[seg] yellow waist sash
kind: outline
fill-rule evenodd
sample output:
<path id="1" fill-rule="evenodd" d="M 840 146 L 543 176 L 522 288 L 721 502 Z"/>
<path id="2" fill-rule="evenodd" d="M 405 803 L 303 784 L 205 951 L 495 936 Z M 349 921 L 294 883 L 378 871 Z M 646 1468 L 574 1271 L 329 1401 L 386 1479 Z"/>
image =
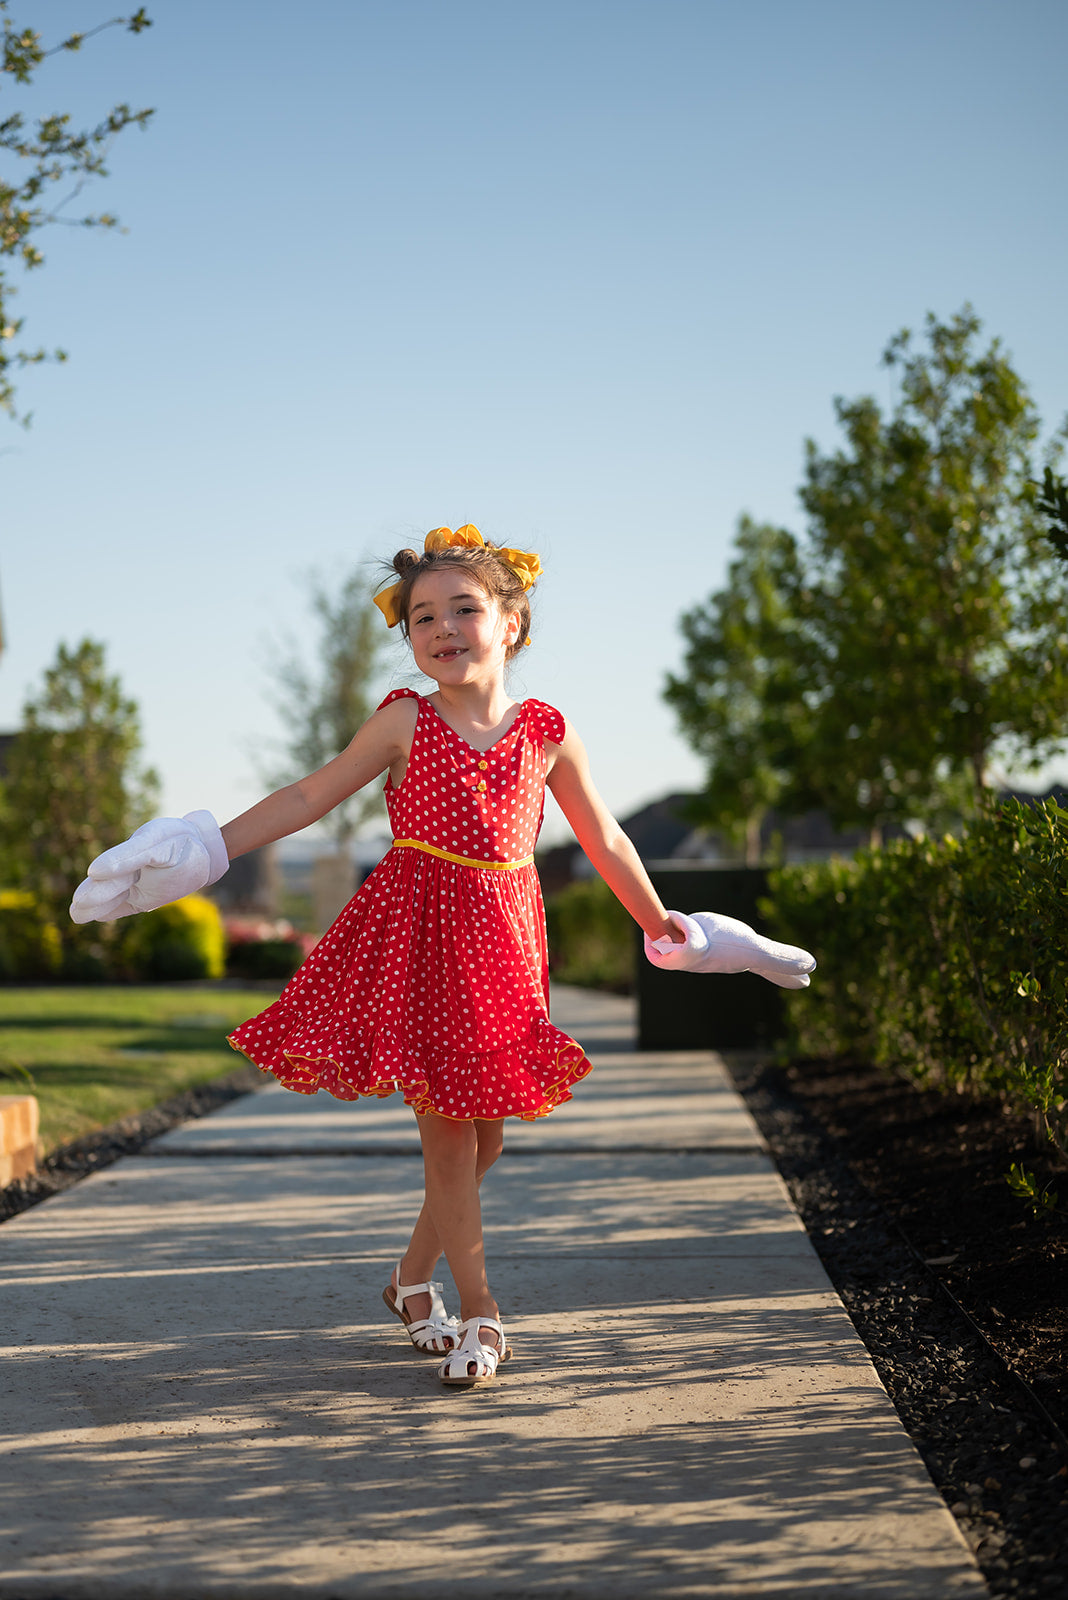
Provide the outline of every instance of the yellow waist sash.
<path id="1" fill-rule="evenodd" d="M 415 839 L 394 839 L 393 848 L 408 848 L 418 850 L 459 865 L 492 870 L 512 870 L 532 865 L 534 860 L 533 854 L 516 861 L 493 861 L 481 860 L 456 854 Z"/>

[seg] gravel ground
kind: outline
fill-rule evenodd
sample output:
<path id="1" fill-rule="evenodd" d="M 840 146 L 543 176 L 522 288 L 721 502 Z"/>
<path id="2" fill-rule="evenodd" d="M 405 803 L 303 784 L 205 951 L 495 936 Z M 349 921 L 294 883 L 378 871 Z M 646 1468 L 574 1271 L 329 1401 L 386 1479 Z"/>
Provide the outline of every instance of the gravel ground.
<path id="1" fill-rule="evenodd" d="M 823 1068 L 818 1092 L 807 1096 L 803 1074 L 737 1055 L 728 1058 L 732 1074 L 767 1142 L 824 1264 L 855 1325 L 904 1424 L 972 1548 L 992 1592 L 1025 1600 L 1068 1600 L 1068 1445 L 1055 1419 L 964 1310 L 940 1274 L 953 1252 L 952 1222 L 937 1220 L 945 1253 L 929 1266 L 928 1243 L 916 1248 L 892 1196 L 902 1163 L 883 1173 L 869 1143 L 860 1162 L 850 1125 L 848 1092 L 834 1095 Z M 928 1132 L 922 1156 L 940 1169 L 940 1180 L 949 1191 L 954 1185 L 953 1157 L 967 1164 L 959 1137 L 960 1109 L 944 1149 L 935 1152 Z M 977 1196 L 964 1188 L 956 1193 L 956 1214 L 973 1229 Z M 917 1092 L 892 1082 L 886 1093 L 906 1111 Z M 885 1105 L 866 1109 L 890 1120 L 892 1113 Z M 1047 1293 L 1059 1293 L 1052 1276 Z M 866 1183 L 854 1168 L 863 1165 Z"/>

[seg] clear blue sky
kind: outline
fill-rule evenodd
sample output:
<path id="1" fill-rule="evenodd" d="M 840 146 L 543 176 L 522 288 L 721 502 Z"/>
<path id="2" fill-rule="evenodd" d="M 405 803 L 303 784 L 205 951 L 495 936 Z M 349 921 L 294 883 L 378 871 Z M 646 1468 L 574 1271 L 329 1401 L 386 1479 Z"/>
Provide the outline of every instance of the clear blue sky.
<path id="1" fill-rule="evenodd" d="M 99 637 L 142 710 L 149 755 L 163 773 L 168 811 L 207 806 L 226 818 L 260 793 L 253 756 L 277 734 L 263 671 L 270 639 L 306 625 L 300 575 L 391 553 L 432 526 L 474 521 L 491 537 L 543 553 L 534 640 L 512 690 L 558 703 L 585 736 L 605 798 L 620 813 L 700 776 L 659 695 L 665 672 L 679 661 L 678 614 L 720 584 L 739 512 L 803 527 L 795 499 L 805 435 L 834 443 L 833 395 L 890 394 L 878 355 L 892 332 L 970 302 L 1012 353 L 1051 428 L 1068 408 L 1068 321 L 1065 314 L 1068 9 L 1061 0 L 745 0 L 541 0 L 537 2 L 154 0 L 149 34 L 110 32 L 45 66 L 32 93 L 4 91 L 3 111 L 68 109 L 87 122 L 119 100 L 158 107 L 151 129 L 116 142 L 111 175 L 82 198 L 122 216 L 126 236 L 53 229 L 46 268 L 26 279 L 18 304 L 27 340 L 67 346 L 69 365 L 27 373 L 20 387 L 33 429 L 0 424 L 1 583 L 9 649 L 0 669 L 0 727 L 10 727 L 60 639 Z M 109 15 L 95 0 L 12 0 L 12 15 L 55 38 Z M 413 681 L 398 649 L 384 685 Z"/>

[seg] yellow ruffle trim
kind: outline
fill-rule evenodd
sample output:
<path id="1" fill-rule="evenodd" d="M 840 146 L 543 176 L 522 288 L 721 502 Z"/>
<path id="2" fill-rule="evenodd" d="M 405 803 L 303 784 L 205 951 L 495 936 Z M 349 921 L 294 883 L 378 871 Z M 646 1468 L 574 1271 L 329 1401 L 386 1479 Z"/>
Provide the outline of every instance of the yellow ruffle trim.
<path id="1" fill-rule="evenodd" d="M 410 1088 L 397 1079 L 384 1080 L 369 1089 L 355 1092 L 351 1099 L 374 1098 L 386 1099 L 399 1092 L 416 1115 L 433 1114 L 459 1121 L 507 1120 L 511 1118 L 531 1122 L 547 1116 L 560 1105 L 573 1098 L 570 1086 L 588 1076 L 594 1066 L 577 1042 L 572 1040 L 558 1049 L 553 1070 L 565 1072 L 565 1076 L 544 1087 L 545 1103 L 535 1111 L 524 1113 L 507 1113 L 503 1118 L 465 1117 L 441 1110 L 432 1104 L 428 1085 L 424 1079 L 422 1089 Z M 270 1076 L 291 1092 L 310 1095 L 320 1092 L 320 1085 L 305 1087 L 286 1083 L 271 1069 L 258 1062 L 229 1035 L 226 1042 L 238 1053 L 242 1054 L 266 1076 Z M 340 1074 L 343 1065 L 330 1056 L 302 1056 L 282 1049 L 284 1060 L 293 1063 L 303 1061 L 315 1064 L 329 1062 Z M 569 1073 L 564 1058 L 572 1048 L 578 1052 L 578 1060 L 572 1060 Z"/>

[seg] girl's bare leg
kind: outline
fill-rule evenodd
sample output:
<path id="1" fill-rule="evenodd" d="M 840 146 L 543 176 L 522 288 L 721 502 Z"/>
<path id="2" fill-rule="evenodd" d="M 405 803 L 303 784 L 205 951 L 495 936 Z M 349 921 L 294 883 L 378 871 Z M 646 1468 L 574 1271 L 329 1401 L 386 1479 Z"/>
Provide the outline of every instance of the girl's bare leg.
<path id="1" fill-rule="evenodd" d="M 498 1313 L 486 1280 L 478 1190 L 487 1171 L 500 1156 L 503 1146 L 503 1121 L 499 1119 L 460 1122 L 431 1113 L 417 1118 L 424 1153 L 425 1199 L 400 1267 L 401 1283 L 429 1282 L 444 1249 L 461 1298 L 461 1317 Z M 405 1301 L 415 1318 L 429 1314 L 429 1295 L 422 1295 Z"/>

